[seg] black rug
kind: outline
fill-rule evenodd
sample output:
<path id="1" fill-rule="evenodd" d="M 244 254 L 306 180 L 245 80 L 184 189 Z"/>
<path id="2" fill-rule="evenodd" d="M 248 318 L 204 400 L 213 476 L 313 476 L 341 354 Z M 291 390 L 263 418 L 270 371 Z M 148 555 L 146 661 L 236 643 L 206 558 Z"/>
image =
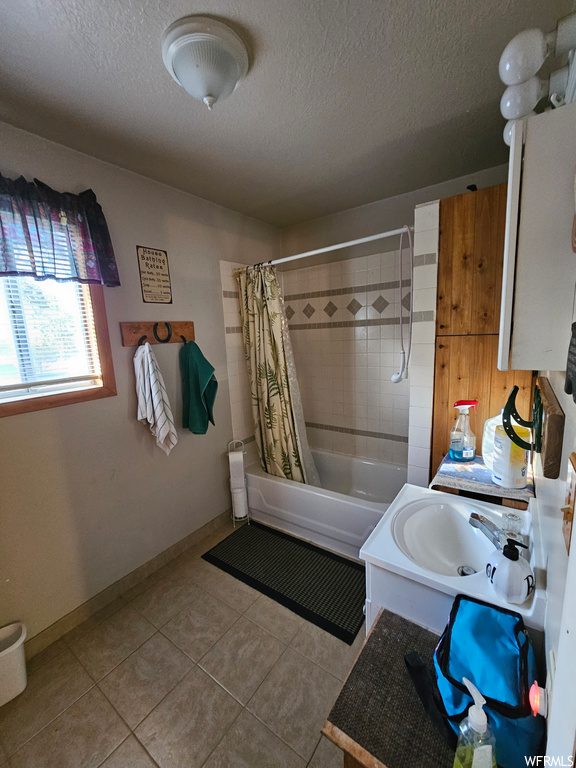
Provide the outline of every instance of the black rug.
<path id="1" fill-rule="evenodd" d="M 364 566 L 258 523 L 252 522 L 239 528 L 217 545 L 203 555 L 204 559 L 275 600 L 312 623 L 351 645 L 364 621 L 363 609 L 365 600 L 365 571 Z"/>

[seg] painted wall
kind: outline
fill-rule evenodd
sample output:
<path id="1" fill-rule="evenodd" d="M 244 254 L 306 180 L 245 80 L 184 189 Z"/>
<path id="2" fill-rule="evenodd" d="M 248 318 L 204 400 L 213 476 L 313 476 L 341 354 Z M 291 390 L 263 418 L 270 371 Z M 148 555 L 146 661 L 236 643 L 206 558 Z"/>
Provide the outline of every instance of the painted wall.
<path id="1" fill-rule="evenodd" d="M 397 196 L 289 227 L 282 230 L 282 254 L 286 256 L 375 234 L 400 227 L 405 223 L 412 224 L 414 219 L 414 210 L 416 206 L 466 192 L 468 185 L 475 184 L 479 188 L 485 188 L 505 182 L 507 178 L 507 164 Z M 309 257 L 306 261 L 307 266 L 352 257 L 369 255 L 382 250 L 382 245 L 375 242 L 314 257 Z M 296 261 L 282 265 L 282 269 L 294 269 L 300 263 Z M 397 243 L 386 239 L 386 250 L 397 247 Z"/>
<path id="2" fill-rule="evenodd" d="M 219 260 L 261 262 L 277 256 L 278 234 L 274 229 L 243 216 L 0 123 L 0 172 L 8 177 L 38 178 L 60 191 L 78 192 L 91 187 L 105 211 L 116 253 L 122 287 L 104 289 L 119 396 L 0 419 L 0 442 L 2 447 L 0 517 L 0 625 L 17 618 L 26 622 L 30 637 L 230 507 L 225 451 L 232 434 L 226 360 Z M 179 430 L 179 442 L 168 458 L 156 445 L 147 427 L 137 422 L 132 358 L 135 349 L 121 347 L 119 322 L 133 320 L 193 320 L 196 325 L 196 341 L 215 368 L 220 387 L 215 408 L 215 424 L 204 437 Z M 173 305 L 167 306 L 142 303 L 136 255 L 136 244 L 167 250 L 173 289 Z M 177 345 L 154 346 L 166 383 L 178 426 L 181 421 L 181 392 Z"/>

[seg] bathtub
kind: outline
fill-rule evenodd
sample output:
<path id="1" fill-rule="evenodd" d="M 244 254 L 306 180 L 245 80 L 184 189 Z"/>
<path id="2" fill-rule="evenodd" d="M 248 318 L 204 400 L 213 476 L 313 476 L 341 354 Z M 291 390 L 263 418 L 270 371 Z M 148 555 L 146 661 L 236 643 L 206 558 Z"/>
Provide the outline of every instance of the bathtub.
<path id="1" fill-rule="evenodd" d="M 249 509 L 252 519 L 291 534 L 342 555 L 358 560 L 360 549 L 406 481 L 407 468 L 386 463 L 315 450 L 313 454 L 323 488 L 319 488 L 271 476 L 265 473 L 258 463 L 250 465 L 246 471 Z"/>

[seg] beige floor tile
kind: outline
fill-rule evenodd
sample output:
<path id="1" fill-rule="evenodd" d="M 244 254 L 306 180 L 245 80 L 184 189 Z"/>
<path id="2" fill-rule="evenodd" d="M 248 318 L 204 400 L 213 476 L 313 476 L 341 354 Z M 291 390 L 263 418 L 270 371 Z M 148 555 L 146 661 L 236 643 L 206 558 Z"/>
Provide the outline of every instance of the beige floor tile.
<path id="1" fill-rule="evenodd" d="M 199 662 L 200 666 L 219 682 L 228 691 L 243 704 L 247 702 L 286 649 L 286 645 L 246 618 L 241 617 Z"/>
<path id="2" fill-rule="evenodd" d="M 256 718 L 246 710 L 243 711 L 205 764 L 203 768 L 304 768 L 306 762 L 268 729 Z"/>
<path id="3" fill-rule="evenodd" d="M 70 651 L 66 650 L 43 665 L 29 676 L 27 687 L 24 692 L 0 709 L 0 740 L 9 756 L 22 746 L 37 733 L 89 690 L 95 684 Z"/>
<path id="4" fill-rule="evenodd" d="M 229 606 L 241 613 L 245 611 L 256 601 L 260 594 L 256 590 L 240 581 L 199 557 L 198 557 L 175 571 L 202 589 L 213 595 Z"/>
<path id="5" fill-rule="evenodd" d="M 324 670 L 289 647 L 282 656 L 249 702 L 247 708 L 263 722 L 277 735 L 306 760 L 310 759 L 317 745 L 320 731 L 341 687 L 341 682 Z"/>
<path id="6" fill-rule="evenodd" d="M 72 645 L 71 650 L 94 680 L 98 681 L 110 672 L 156 632 L 156 628 L 140 614 L 130 606 L 125 606 L 93 630 Z"/>
<path id="7" fill-rule="evenodd" d="M 343 751 L 327 738 L 322 736 L 311 760 L 308 765 L 308 768 L 342 768 L 343 762 Z"/>
<path id="8" fill-rule="evenodd" d="M 179 650 L 161 634 L 157 633 L 99 683 L 99 686 L 115 708 L 132 729 L 137 726 L 162 699 L 184 676 L 193 664 L 192 660 Z"/>
<path id="9" fill-rule="evenodd" d="M 94 688 L 63 713 L 9 759 L 11 768 L 95 768 L 125 739 L 129 732 L 127 728 L 99 690 Z"/>
<path id="10" fill-rule="evenodd" d="M 245 613 L 246 618 L 247 617 L 285 643 L 290 643 L 303 622 L 302 618 L 277 602 L 264 595 L 260 596 Z"/>
<path id="11" fill-rule="evenodd" d="M 176 574 L 172 573 L 137 597 L 131 604 L 135 608 L 147 619 L 157 627 L 161 627 L 185 607 L 196 596 L 200 594 L 200 590 L 196 585 Z"/>
<path id="12" fill-rule="evenodd" d="M 136 735 L 159 765 L 163 768 L 200 768 L 241 711 L 241 706 L 202 670 L 195 666 L 188 674 L 153 711 L 135 731 Z"/>
<path id="13" fill-rule="evenodd" d="M 70 631 L 61 638 L 66 645 L 70 646 L 79 639 L 87 634 L 112 615 L 126 605 L 125 601 L 121 598 L 117 598 L 106 606 L 95 613 L 83 622 Z"/>
<path id="14" fill-rule="evenodd" d="M 100 768 L 157 768 L 157 766 L 143 747 L 134 736 L 129 736 L 102 764 Z"/>
<path id="15" fill-rule="evenodd" d="M 224 634 L 240 617 L 240 614 L 207 592 L 199 595 L 177 615 L 161 628 L 162 633 L 167 637 L 179 648 L 195 660 L 199 660 Z"/>
<path id="16" fill-rule="evenodd" d="M 30 674 L 38 669 L 44 664 L 54 658 L 61 653 L 68 647 L 61 638 L 50 645 L 26 661 L 27 673 Z"/>
<path id="17" fill-rule="evenodd" d="M 298 632 L 292 640 L 290 646 L 341 680 L 345 680 L 361 649 L 365 639 L 364 627 L 361 628 L 352 646 L 347 644 L 320 628 L 304 621 Z"/>

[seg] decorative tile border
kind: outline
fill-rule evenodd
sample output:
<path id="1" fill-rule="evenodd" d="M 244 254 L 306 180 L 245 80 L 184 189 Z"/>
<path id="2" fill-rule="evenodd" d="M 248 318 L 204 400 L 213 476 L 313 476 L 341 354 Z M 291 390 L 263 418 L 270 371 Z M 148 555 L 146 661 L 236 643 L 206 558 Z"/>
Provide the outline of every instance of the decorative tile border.
<path id="1" fill-rule="evenodd" d="M 437 256 L 436 253 L 429 253 L 425 254 L 414 256 L 414 267 L 425 266 L 425 265 L 436 264 L 437 260 Z"/>
<path id="2" fill-rule="evenodd" d="M 337 426 L 306 422 L 306 427 L 315 429 L 350 434 L 360 436 L 382 439 L 403 443 L 408 443 L 408 437 L 386 433 L 376 432 L 365 430 L 341 427 Z"/>
<path id="3" fill-rule="evenodd" d="M 394 325 L 399 325 L 399 318 L 395 317 L 393 318 L 385 318 L 358 320 L 337 321 L 331 322 L 315 323 L 293 324 L 289 323 L 289 331 L 320 329 L 340 328 L 349 327 L 364 327 Z M 413 323 L 428 322 L 433 322 L 435 319 L 435 310 L 413 312 Z M 242 326 L 226 326 L 226 334 L 238 334 L 242 333 Z M 402 317 L 403 325 L 407 325 L 409 321 L 407 317 Z"/>
<path id="4" fill-rule="evenodd" d="M 295 294 L 291 294 L 284 296 L 284 301 L 293 301 L 301 299 L 307 299 L 350 294 L 358 292 L 367 292 L 397 289 L 399 286 L 399 280 L 380 283 L 368 284 L 331 289 L 326 289 L 315 291 Z M 410 286 L 410 280 L 407 279 L 402 281 L 402 286 L 406 287 Z"/>

